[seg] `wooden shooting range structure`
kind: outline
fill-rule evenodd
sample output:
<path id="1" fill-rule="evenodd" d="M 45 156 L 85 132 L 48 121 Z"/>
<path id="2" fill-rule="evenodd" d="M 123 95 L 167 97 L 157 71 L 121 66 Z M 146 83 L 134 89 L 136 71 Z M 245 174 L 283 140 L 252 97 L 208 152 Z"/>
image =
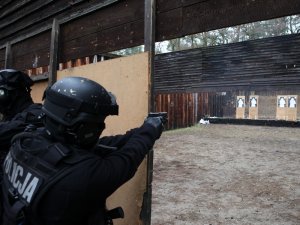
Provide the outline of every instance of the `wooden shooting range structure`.
<path id="1" fill-rule="evenodd" d="M 67 76 L 82 76 L 95 81 L 102 85 L 116 96 L 119 107 L 119 116 L 109 116 L 106 120 L 106 129 L 101 136 L 123 134 L 128 130 L 140 126 L 143 122 L 149 111 L 149 66 L 148 68 L 149 56 L 148 52 L 132 56 L 114 59 L 73 68 L 58 71 L 57 80 Z M 118 219 L 114 221 L 114 224 L 140 224 L 140 212 L 143 202 L 143 196 L 146 191 L 147 177 L 147 160 L 144 160 L 134 177 L 128 182 L 120 188 L 108 199 L 107 204 L 108 208 L 111 209 L 120 206 L 122 207 L 126 216 L 123 220 Z M 47 82 L 41 82 L 33 87 L 32 94 L 34 101 L 39 102 L 41 97 L 40 95 L 47 86 Z"/>
<path id="2" fill-rule="evenodd" d="M 235 44 L 226 47 L 221 46 L 157 55 L 154 51 L 155 43 L 197 33 L 258 21 L 293 15 L 300 13 L 300 0 L 241 0 L 237 1 L 227 0 L 105 0 L 98 1 L 71 0 L 24 0 L 20 1 L 8 0 L 0 0 L 0 68 L 12 68 L 27 71 L 36 82 L 32 91 L 35 102 L 42 102 L 43 90 L 61 77 L 73 75 L 87 77 L 99 82 L 106 88 L 116 94 L 120 110 L 120 117 L 108 117 L 106 134 L 122 133 L 129 128 L 139 126 L 148 112 L 157 110 L 169 112 L 168 129 L 193 125 L 204 115 L 235 118 L 268 119 L 283 118 L 300 118 L 299 101 L 300 89 L 298 51 L 300 40 L 300 34 Z M 153 151 L 151 151 L 136 176 L 109 199 L 109 207 L 122 206 L 125 211 L 125 219 L 113 221 L 119 225 L 151 225 L 151 215 Z M 110 52 L 144 44 L 145 53 L 129 57 L 117 57 Z M 286 96 L 287 105 L 285 109 L 277 109 L 279 95 Z M 244 101 L 244 105 L 237 105 L 237 96 Z M 244 71 L 244 62 L 249 66 L 248 70 Z M 261 63 L 267 63 L 260 68 L 256 68 Z M 250 107 L 251 100 L 257 104 Z"/>

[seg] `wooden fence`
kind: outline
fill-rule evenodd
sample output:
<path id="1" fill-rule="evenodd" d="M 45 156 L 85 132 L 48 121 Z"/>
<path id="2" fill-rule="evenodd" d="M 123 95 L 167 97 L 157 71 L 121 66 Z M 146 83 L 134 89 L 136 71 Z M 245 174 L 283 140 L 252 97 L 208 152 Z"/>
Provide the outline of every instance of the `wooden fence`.
<path id="1" fill-rule="evenodd" d="M 218 93 L 213 93 L 204 92 L 200 93 L 181 93 L 155 94 L 155 110 L 158 111 L 168 112 L 168 123 L 166 128 L 169 129 L 181 128 L 183 127 L 192 126 L 198 123 L 201 118 L 209 116 L 222 117 L 224 114 L 224 105 L 226 97 Z"/>

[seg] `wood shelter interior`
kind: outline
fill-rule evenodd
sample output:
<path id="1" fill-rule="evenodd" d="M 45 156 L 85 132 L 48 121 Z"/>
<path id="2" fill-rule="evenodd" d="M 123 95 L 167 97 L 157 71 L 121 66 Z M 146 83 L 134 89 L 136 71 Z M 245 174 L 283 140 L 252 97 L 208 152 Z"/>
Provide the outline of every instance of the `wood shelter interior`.
<path id="1" fill-rule="evenodd" d="M 104 59 L 115 58 L 108 52 L 145 44 L 145 50 L 153 52 L 155 42 L 181 37 L 192 34 L 252 22 L 299 14 L 300 10 L 300 3 L 296 0 L 281 1 L 277 0 L 182 0 L 106 0 L 98 1 L 70 0 L 53 1 L 55 0 L 40 1 L 26 0 L 22 1 L 4 0 L 0 2 L 0 68 L 10 67 L 22 70 L 27 70 L 36 80 L 49 78 L 50 84 L 55 78 L 56 70 L 87 64 L 95 61 L 95 56 Z M 161 71 L 168 73 L 159 66 L 161 61 L 168 58 L 168 55 L 154 57 L 154 52 L 151 56 L 152 80 L 152 110 L 164 110 L 170 113 L 168 128 L 175 128 L 193 125 L 203 116 L 236 118 L 235 96 L 244 95 L 247 102 L 252 94 L 266 96 L 260 99 L 268 105 L 272 105 L 271 110 L 260 103 L 258 110 L 258 119 L 275 119 L 277 115 L 267 113 L 274 110 L 277 95 L 298 95 L 297 85 L 299 85 L 299 80 L 295 74 L 299 74 L 299 66 L 293 71 L 293 88 L 297 90 L 289 93 L 290 85 L 286 84 L 280 87 L 276 82 L 267 87 L 268 93 L 264 92 L 264 84 L 260 83 L 258 91 L 255 84 L 251 86 L 246 82 L 236 83 L 232 86 L 228 85 L 224 87 L 223 83 L 218 76 L 218 71 L 210 75 L 212 81 L 208 85 L 202 81 L 202 72 L 200 67 L 196 86 L 190 85 L 189 80 L 185 77 L 185 70 L 181 72 L 182 80 L 170 88 L 164 84 L 170 83 L 165 76 L 161 76 Z M 294 58 L 300 55 L 293 55 L 288 65 L 299 65 L 299 61 Z M 266 84 L 271 79 L 262 75 L 260 79 Z M 284 74 L 280 74 L 282 80 L 287 81 L 289 77 Z M 246 107 L 244 117 L 249 119 L 248 109 Z M 203 58 L 195 62 L 203 65 Z M 252 80 L 251 75 L 243 79 Z M 299 118 L 299 109 L 295 119 Z M 174 110 L 174 106 L 181 111 Z M 223 55 L 214 55 L 219 58 Z M 192 94 L 193 101 L 189 100 Z M 156 67 L 157 73 L 153 73 Z"/>
<path id="2" fill-rule="evenodd" d="M 155 42 L 181 37 L 192 34 L 258 21 L 293 15 L 300 13 L 300 0 L 294 0 L 147 0 L 92 0 L 88 1 L 80 0 L 24 0 L 20 1 L 12 0 L 0 0 L 0 69 L 11 68 L 27 71 L 35 81 L 48 80 L 50 84 L 55 81 L 58 69 L 64 69 L 91 63 L 96 60 L 115 58 L 110 52 L 144 44 L 145 50 L 150 52 L 151 96 L 151 110 L 159 110 L 168 111 L 169 115 L 168 129 L 193 125 L 204 115 L 221 117 L 236 118 L 236 96 L 246 96 L 246 104 L 251 96 L 259 96 L 258 118 L 267 119 L 276 119 L 276 103 L 278 95 L 291 96 L 300 96 L 300 52 L 293 49 L 288 61 L 282 65 L 297 65 L 286 73 L 279 73 L 280 79 L 266 76 L 257 77 L 257 74 L 249 74 L 245 77 L 237 77 L 234 84 L 230 80 L 226 83 L 218 74 L 218 70 L 210 76 L 206 77 L 200 72 L 196 77 L 184 77 L 186 69 L 198 69 L 203 72 L 203 62 L 212 63 L 206 60 L 208 56 L 222 58 L 222 54 L 228 50 L 223 47 L 218 47 L 219 54 L 211 55 L 210 49 L 198 49 L 184 52 L 156 55 L 153 50 Z M 165 82 L 170 74 L 175 71 L 178 60 L 173 61 L 169 58 L 180 56 L 187 59 L 195 52 L 200 55 L 206 53 L 206 58 L 196 61 L 190 67 L 182 69 L 174 86 L 170 86 L 170 82 Z M 260 47 L 264 41 L 273 43 L 275 47 L 286 48 L 293 42 L 295 46 L 299 45 L 300 39 L 299 35 L 253 42 L 253 46 Z M 300 116 L 299 109 L 294 119 L 298 120 Z M 247 44 L 237 43 L 242 49 Z M 249 109 L 245 107 L 245 119 Z M 145 223 L 149 222 L 149 216 L 146 216 Z M 236 52 L 236 54 L 247 54 L 244 52 Z M 190 82 L 195 78 L 197 82 Z"/>

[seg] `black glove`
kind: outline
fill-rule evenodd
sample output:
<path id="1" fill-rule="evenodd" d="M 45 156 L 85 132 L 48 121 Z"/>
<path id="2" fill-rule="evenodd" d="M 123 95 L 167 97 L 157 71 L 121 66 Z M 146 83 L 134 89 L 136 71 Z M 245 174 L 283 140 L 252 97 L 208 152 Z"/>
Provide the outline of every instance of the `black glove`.
<path id="1" fill-rule="evenodd" d="M 148 124 L 155 128 L 156 130 L 157 136 L 156 134 L 156 139 L 159 139 L 164 128 L 163 124 L 162 117 L 147 117 L 144 123 L 147 124 Z"/>

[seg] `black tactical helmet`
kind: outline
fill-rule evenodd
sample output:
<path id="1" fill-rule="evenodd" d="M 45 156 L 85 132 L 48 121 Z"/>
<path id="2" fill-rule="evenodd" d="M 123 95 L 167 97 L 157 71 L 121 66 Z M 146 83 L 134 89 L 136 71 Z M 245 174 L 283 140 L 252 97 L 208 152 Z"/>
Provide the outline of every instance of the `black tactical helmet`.
<path id="1" fill-rule="evenodd" d="M 46 116 L 45 123 L 46 128 L 55 136 L 59 136 L 63 135 L 65 141 L 78 145 L 81 147 L 89 147 L 95 144 L 105 127 L 104 121 L 107 115 L 118 115 L 118 106 L 114 97 L 111 93 L 107 92 L 106 89 L 99 84 L 86 78 L 80 77 L 67 77 L 58 81 L 45 91 L 44 96 L 45 101 L 42 109 Z"/>
<path id="2" fill-rule="evenodd" d="M 23 93 L 27 93 L 29 94 L 31 90 L 30 88 L 34 83 L 29 76 L 25 73 L 12 69 L 3 69 L 5 70 L 0 70 L 0 105 L 5 104 L 13 100 L 12 98 L 13 98 L 17 91 L 18 92 Z"/>

